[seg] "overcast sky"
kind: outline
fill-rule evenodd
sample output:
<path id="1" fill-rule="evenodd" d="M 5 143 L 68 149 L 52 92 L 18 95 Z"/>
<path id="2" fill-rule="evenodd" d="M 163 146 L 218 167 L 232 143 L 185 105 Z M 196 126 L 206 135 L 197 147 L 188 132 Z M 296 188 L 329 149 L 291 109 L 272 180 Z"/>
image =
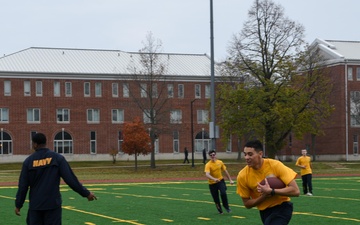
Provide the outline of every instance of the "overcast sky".
<path id="1" fill-rule="evenodd" d="M 0 40 L 0 56 L 7 55 L 31 47 L 44 47 L 118 50 L 135 52 L 142 48 L 148 32 L 152 32 L 154 37 L 161 40 L 163 44 L 163 52 L 170 53 L 181 53 L 210 54 L 210 0 L 59 0 L 0 0 L 0 27 L 1 31 Z M 327 40 L 342 40 L 359 41 L 360 37 L 359 15 L 360 5 L 360 0 L 273 0 L 284 7 L 286 16 L 304 26 L 306 30 L 306 41 L 311 43 L 316 38 Z M 255 0 L 213 0 L 214 14 L 214 26 L 215 60 L 224 60 L 227 55 L 227 47 L 233 35 L 241 31 L 244 22 L 248 17 L 247 13 Z"/>

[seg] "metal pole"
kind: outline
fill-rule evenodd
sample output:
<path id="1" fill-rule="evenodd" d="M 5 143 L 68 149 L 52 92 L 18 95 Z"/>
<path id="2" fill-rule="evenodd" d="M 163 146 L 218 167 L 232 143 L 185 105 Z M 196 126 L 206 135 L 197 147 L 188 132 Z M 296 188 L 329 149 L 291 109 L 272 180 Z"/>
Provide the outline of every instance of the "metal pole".
<path id="1" fill-rule="evenodd" d="M 193 104 L 196 99 L 195 99 L 191 101 L 191 140 L 192 156 L 192 167 L 194 167 L 194 136 L 193 138 L 194 134 L 193 119 Z"/>
<path id="2" fill-rule="evenodd" d="M 210 91 L 211 97 L 211 121 L 213 122 L 213 126 L 209 129 L 213 129 L 212 131 L 213 135 L 212 140 L 212 149 L 216 149 L 216 140 L 217 134 L 215 133 L 216 131 L 215 112 L 215 87 L 214 68 L 214 49 L 213 20 L 213 0 L 210 0 L 210 38 L 211 58 L 211 87 Z"/>
<path id="3" fill-rule="evenodd" d="M 348 157 L 349 145 L 349 136 L 348 119 L 348 103 L 347 105 L 348 99 L 348 66 L 346 58 L 345 61 L 345 72 L 344 70 L 345 75 L 344 79 L 345 83 L 344 92 L 346 105 L 345 103 L 345 143 L 346 161 L 350 160 L 349 159 Z M 314 155 L 314 159 L 315 161 L 315 157 Z"/>
<path id="4" fill-rule="evenodd" d="M 1 128 L 1 135 L 0 140 L 1 138 L 0 143 L 0 154 L 3 154 L 3 142 L 4 144 L 3 139 L 3 128 Z M 9 150 L 8 151 L 9 153 Z"/>

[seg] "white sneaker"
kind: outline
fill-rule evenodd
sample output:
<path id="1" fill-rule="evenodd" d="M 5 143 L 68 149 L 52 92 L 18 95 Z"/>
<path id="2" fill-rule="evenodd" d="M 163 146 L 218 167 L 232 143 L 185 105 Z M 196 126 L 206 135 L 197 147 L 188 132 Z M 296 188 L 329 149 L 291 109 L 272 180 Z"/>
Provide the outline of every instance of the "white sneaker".
<path id="1" fill-rule="evenodd" d="M 313 196 L 312 193 L 309 192 L 305 195 L 309 196 Z"/>

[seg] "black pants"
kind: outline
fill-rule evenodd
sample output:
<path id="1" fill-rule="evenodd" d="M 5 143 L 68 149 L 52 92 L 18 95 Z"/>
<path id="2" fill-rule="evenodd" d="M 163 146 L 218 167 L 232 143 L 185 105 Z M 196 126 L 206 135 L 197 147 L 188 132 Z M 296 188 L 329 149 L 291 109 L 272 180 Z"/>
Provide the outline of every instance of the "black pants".
<path id="1" fill-rule="evenodd" d="M 209 188 L 213 199 L 219 212 L 222 212 L 222 209 L 220 203 L 219 193 L 220 191 L 220 195 L 223 207 L 228 210 L 229 208 L 229 206 L 226 192 L 227 188 L 224 180 L 223 178 L 220 182 L 213 184 L 209 185 Z"/>
<path id="2" fill-rule="evenodd" d="M 290 202 L 283 202 L 282 204 L 269 208 L 260 211 L 260 213 L 261 219 L 264 225 L 286 225 L 289 223 L 292 216 L 293 208 L 293 204 Z"/>
<path id="3" fill-rule="evenodd" d="M 28 210 L 28 212 L 26 222 L 27 220 L 27 225 L 61 225 L 62 209 L 61 207 L 58 208 L 50 210 Z"/>
<path id="4" fill-rule="evenodd" d="M 305 174 L 307 175 L 303 175 L 302 178 L 303 193 L 306 194 L 309 192 L 310 193 L 312 193 L 312 174 Z"/>

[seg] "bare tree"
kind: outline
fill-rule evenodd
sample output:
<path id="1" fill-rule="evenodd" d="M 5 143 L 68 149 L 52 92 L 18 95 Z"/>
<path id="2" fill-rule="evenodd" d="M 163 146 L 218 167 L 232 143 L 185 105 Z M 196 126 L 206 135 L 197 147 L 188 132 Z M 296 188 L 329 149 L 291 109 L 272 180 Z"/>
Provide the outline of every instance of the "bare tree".
<path id="1" fill-rule="evenodd" d="M 170 102 L 169 102 L 167 85 L 168 83 L 166 74 L 167 72 L 169 57 L 165 54 L 161 54 L 162 50 L 162 44 L 160 40 L 154 38 L 151 32 L 146 35 L 146 40 L 143 44 L 143 48 L 139 50 L 139 54 L 132 55 L 131 64 L 128 69 L 131 73 L 133 77 L 135 87 L 129 89 L 134 90 L 139 90 L 138 92 L 134 91 L 130 91 L 130 94 L 136 104 L 142 112 L 145 125 L 148 127 L 151 141 L 151 168 L 155 168 L 155 143 L 162 130 L 160 128 L 164 129 L 164 125 L 168 124 L 170 112 Z"/>

